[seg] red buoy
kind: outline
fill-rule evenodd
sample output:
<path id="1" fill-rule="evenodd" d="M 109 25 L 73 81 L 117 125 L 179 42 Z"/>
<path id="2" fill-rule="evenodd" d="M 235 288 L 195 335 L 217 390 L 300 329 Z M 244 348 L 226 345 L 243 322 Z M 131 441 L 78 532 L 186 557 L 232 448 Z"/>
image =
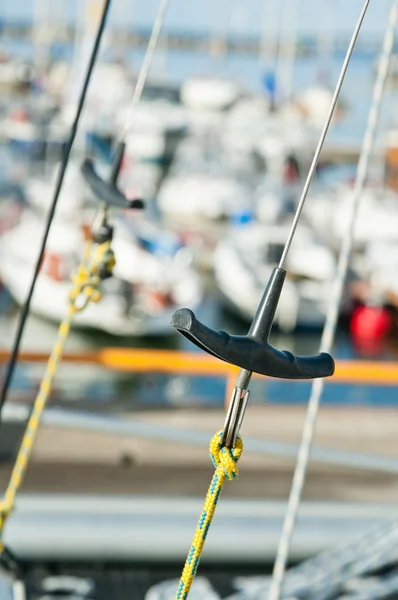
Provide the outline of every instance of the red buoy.
<path id="1" fill-rule="evenodd" d="M 358 349 L 368 354 L 371 353 L 375 354 L 381 351 L 383 342 L 391 330 L 393 323 L 392 318 L 389 312 L 386 308 L 378 306 L 360 306 L 354 310 L 350 324 L 350 330 L 354 344 Z"/>

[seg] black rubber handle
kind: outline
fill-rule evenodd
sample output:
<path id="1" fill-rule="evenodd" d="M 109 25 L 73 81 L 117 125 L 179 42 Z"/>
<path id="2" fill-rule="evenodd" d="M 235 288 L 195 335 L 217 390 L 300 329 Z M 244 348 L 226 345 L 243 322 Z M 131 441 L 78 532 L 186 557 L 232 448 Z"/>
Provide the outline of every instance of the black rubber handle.
<path id="1" fill-rule="evenodd" d="M 128 200 L 117 188 L 114 182 L 105 182 L 96 172 L 93 165 L 93 162 L 87 157 L 80 168 L 85 180 L 90 187 L 94 195 L 99 199 L 109 205 L 115 206 L 124 209 L 144 209 L 144 203 L 142 199 Z"/>
<path id="2" fill-rule="evenodd" d="M 261 343 L 252 338 L 244 336 L 232 336 L 225 332 L 212 330 L 197 320 L 193 312 L 188 309 L 180 309 L 172 317 L 171 325 L 181 334 L 203 350 L 222 360 L 253 372 L 278 378 L 297 379 L 310 379 L 331 376 L 334 372 L 334 360 L 329 354 L 323 353 L 316 356 L 306 357 L 299 357 L 287 351 L 279 351 L 268 343 Z"/>
<path id="3" fill-rule="evenodd" d="M 180 309 L 172 317 L 171 324 L 177 331 L 204 351 L 222 360 L 240 367 L 249 371 L 277 378 L 296 379 L 309 379 L 332 376 L 334 372 L 335 364 L 333 359 L 328 353 L 322 353 L 316 356 L 304 357 L 297 356 L 288 351 L 281 351 L 273 347 L 268 340 L 276 308 L 282 288 L 286 272 L 281 269 L 274 269 L 249 332 L 248 336 L 232 336 L 225 332 L 212 330 L 197 320 L 193 312 L 188 309 Z"/>

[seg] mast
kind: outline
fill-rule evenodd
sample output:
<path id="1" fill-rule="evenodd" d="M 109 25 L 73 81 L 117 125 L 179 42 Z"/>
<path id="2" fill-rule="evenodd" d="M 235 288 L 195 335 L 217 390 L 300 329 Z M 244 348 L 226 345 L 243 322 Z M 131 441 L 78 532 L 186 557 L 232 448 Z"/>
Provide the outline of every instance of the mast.
<path id="1" fill-rule="evenodd" d="M 223 0 L 214 0 L 213 6 L 212 32 L 210 42 L 210 51 L 209 53 L 212 59 L 212 62 L 215 68 L 213 74 L 214 76 L 219 69 L 220 69 L 222 61 L 227 55 L 227 49 L 226 32 L 224 26 L 224 18 L 225 12 L 223 9 Z"/>
<path id="2" fill-rule="evenodd" d="M 274 74 L 275 78 L 276 92 L 277 96 L 279 96 L 280 88 L 280 77 L 281 65 L 283 57 L 282 58 L 283 37 L 282 33 L 283 27 L 284 17 L 286 9 L 286 4 L 287 0 L 281 0 L 277 3 L 279 10 L 277 16 L 276 38 L 275 43 L 275 63 Z"/>
<path id="3" fill-rule="evenodd" d="M 116 51 L 114 58 L 123 63 L 125 54 L 129 44 L 129 36 L 131 32 L 132 18 L 134 6 L 134 0 L 120 0 L 116 5 L 118 9 L 115 14 L 112 36 L 112 45 Z"/>
<path id="4" fill-rule="evenodd" d="M 84 74 L 89 57 L 95 32 L 105 0 L 84 0 L 78 4 L 75 22 L 75 52 L 71 70 L 69 94 L 68 101 L 74 101 L 81 86 Z M 104 35 L 99 55 L 99 60 L 103 56 L 104 50 L 109 42 L 109 29 Z"/>
<path id="5" fill-rule="evenodd" d="M 281 23 L 281 30 L 284 22 L 290 25 L 287 32 L 286 40 L 280 38 L 278 51 L 277 84 L 282 92 L 285 99 L 289 99 L 293 95 L 294 85 L 295 63 L 296 59 L 298 38 L 298 22 L 300 6 L 300 0 L 282 0 L 280 11 Z"/>
<path id="6" fill-rule="evenodd" d="M 283 21 L 285 0 L 279 0 L 277 7 L 269 0 L 265 0 L 265 3 L 259 48 L 258 58 L 260 65 L 264 70 L 262 71 L 263 83 L 264 88 L 268 92 L 272 109 L 276 109 L 276 101 L 279 90 L 279 84 L 278 73 L 280 69 L 282 41 L 282 27 Z"/>
<path id="7" fill-rule="evenodd" d="M 55 36 L 54 34 L 55 28 L 51 18 L 53 6 L 51 0 L 35 0 L 33 10 L 33 20 L 32 35 L 34 42 L 34 60 L 36 72 L 36 80 L 40 83 L 46 74 L 50 61 L 50 48 Z"/>
<path id="8" fill-rule="evenodd" d="M 330 83 L 330 79 L 333 67 L 333 61 L 335 46 L 336 14 L 336 0 L 324 0 L 322 13 L 323 17 L 323 22 L 318 31 L 317 48 L 318 65 L 317 72 L 317 78 L 318 82 L 327 85 Z"/>

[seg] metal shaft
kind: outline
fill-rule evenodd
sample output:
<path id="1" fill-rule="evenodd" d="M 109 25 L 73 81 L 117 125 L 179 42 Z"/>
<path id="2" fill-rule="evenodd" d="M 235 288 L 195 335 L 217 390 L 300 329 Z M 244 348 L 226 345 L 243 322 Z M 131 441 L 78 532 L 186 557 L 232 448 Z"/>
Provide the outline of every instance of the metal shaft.
<path id="1" fill-rule="evenodd" d="M 125 140 L 133 125 L 136 107 L 139 105 L 156 49 L 158 44 L 166 13 L 170 0 L 160 0 L 158 11 L 153 25 L 151 34 L 135 87 L 131 104 L 125 126 L 123 132 L 113 155 L 110 177 L 110 183 L 116 184 L 121 168 L 126 145 Z M 100 208 L 94 221 L 92 228 L 94 232 L 100 228 L 107 222 L 109 210 L 107 205 L 103 203 Z"/>
<path id="2" fill-rule="evenodd" d="M 255 314 L 249 331 L 247 337 L 262 343 L 268 343 L 268 341 L 280 295 L 282 291 L 286 273 L 283 269 L 275 268 L 272 273 L 259 304 Z M 241 368 L 238 374 L 232 396 L 224 427 L 224 431 L 221 443 L 225 446 L 230 448 L 234 447 L 245 412 L 249 396 L 248 388 L 252 375 L 251 371 Z"/>

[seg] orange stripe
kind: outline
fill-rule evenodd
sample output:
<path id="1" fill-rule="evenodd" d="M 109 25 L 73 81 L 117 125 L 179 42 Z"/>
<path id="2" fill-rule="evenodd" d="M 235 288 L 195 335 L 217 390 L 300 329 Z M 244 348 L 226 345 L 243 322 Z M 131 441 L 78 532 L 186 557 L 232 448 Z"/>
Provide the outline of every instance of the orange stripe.
<path id="1" fill-rule="evenodd" d="M 76 352 L 71 352 L 65 353 L 62 360 L 66 362 L 88 364 L 100 364 L 98 357 L 98 352 L 94 351 L 95 352 L 86 352 L 82 353 Z M 18 357 L 21 362 L 37 362 L 39 363 L 48 361 L 50 354 L 49 352 L 31 351 L 22 351 Z M 0 348 L 0 363 L 7 361 L 10 356 L 10 352 Z"/>
<path id="2" fill-rule="evenodd" d="M 210 356 L 191 352 L 184 352 L 164 350 L 131 350 L 111 348 L 106 348 L 99 351 L 101 363 L 107 366 L 118 370 L 129 371 L 153 372 L 154 371 L 168 373 L 188 373 L 194 375 L 224 375 L 232 370 L 237 371 L 236 367 L 223 362 Z"/>
<path id="3" fill-rule="evenodd" d="M 398 363 L 390 362 L 352 361 L 336 361 L 336 371 L 331 381 L 340 382 L 369 384 L 373 383 L 389 385 L 394 384 L 398 384 Z"/>
<path id="4" fill-rule="evenodd" d="M 104 348 L 97 351 L 80 352 L 70 352 L 65 354 L 63 358 L 64 362 L 80 364 L 98 364 L 113 370 L 125 372 L 158 372 L 174 374 L 179 373 L 191 375 L 214 376 L 227 376 L 229 383 L 238 369 L 234 366 L 207 355 L 193 352 L 185 352 L 169 350 L 136 349 L 120 348 Z M 398 385 L 398 363 L 387 362 L 336 360 L 336 371 L 333 377 L 326 380 L 332 383 L 345 383 L 391 385 Z M 20 360 L 24 362 L 44 362 L 48 360 L 48 353 L 28 351 L 20 353 Z M 6 361 L 9 357 L 9 351 L 0 349 L 0 363 Z"/>

